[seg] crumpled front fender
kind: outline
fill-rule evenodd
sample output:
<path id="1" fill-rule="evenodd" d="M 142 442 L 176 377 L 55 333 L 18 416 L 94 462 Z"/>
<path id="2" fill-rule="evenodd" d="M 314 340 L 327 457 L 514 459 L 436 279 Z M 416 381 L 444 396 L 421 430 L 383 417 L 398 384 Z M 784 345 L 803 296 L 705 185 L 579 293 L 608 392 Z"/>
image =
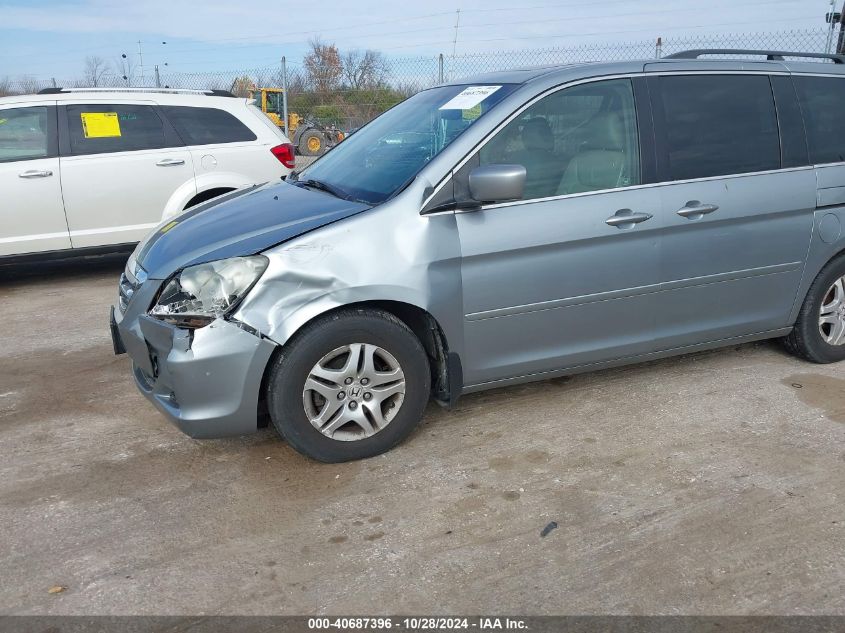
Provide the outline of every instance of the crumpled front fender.
<path id="1" fill-rule="evenodd" d="M 411 305 L 427 312 L 435 318 L 446 336 L 451 351 L 460 353 L 463 346 L 460 251 L 454 215 L 421 216 L 398 204 L 387 204 L 364 214 L 356 215 L 264 252 L 270 261 L 269 267 L 234 316 L 251 326 L 276 343 L 283 344 L 302 327 L 315 318 L 333 309 L 358 303 L 392 301 Z"/>

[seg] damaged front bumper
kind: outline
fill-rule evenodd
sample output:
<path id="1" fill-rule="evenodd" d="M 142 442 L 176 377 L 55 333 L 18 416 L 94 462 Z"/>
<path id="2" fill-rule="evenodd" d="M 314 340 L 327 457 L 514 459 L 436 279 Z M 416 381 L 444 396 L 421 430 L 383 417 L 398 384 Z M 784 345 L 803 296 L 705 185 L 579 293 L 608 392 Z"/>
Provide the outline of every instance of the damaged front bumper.
<path id="1" fill-rule="evenodd" d="M 151 280 L 140 285 L 123 313 L 120 305 L 111 308 L 112 335 L 115 353 L 125 350 L 133 360 L 133 373 L 137 387 L 160 411 L 185 433 L 194 438 L 219 438 L 256 432 L 258 425 L 258 407 L 262 377 L 276 344 L 225 320 L 218 319 L 207 326 L 195 330 L 183 329 L 148 316 L 146 310 L 157 290 L 158 282 Z"/>

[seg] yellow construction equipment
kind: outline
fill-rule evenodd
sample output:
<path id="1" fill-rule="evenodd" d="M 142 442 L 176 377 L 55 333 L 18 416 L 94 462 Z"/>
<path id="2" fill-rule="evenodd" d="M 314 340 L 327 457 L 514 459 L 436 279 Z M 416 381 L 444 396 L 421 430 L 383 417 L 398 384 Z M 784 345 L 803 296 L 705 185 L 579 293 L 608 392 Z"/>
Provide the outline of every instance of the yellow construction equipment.
<path id="1" fill-rule="evenodd" d="M 305 118 L 294 112 L 289 112 L 287 122 L 283 121 L 284 114 L 282 89 L 265 87 L 259 88 L 254 87 L 249 90 L 249 98 L 254 99 L 262 111 L 279 127 L 285 132 L 299 154 L 307 156 L 319 156 L 344 139 L 344 134 L 333 126 L 326 126 Z"/>

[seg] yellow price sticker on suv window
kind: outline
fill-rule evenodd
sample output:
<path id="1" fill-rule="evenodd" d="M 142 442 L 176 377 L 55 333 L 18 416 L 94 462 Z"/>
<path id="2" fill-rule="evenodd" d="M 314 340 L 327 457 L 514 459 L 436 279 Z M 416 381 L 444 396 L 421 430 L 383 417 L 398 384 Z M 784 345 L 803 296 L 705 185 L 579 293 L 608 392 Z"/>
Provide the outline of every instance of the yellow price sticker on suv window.
<path id="1" fill-rule="evenodd" d="M 84 112 L 80 114 L 82 123 L 83 132 L 85 138 L 106 138 L 121 137 L 120 123 L 116 112 L 98 112 L 94 113 Z"/>

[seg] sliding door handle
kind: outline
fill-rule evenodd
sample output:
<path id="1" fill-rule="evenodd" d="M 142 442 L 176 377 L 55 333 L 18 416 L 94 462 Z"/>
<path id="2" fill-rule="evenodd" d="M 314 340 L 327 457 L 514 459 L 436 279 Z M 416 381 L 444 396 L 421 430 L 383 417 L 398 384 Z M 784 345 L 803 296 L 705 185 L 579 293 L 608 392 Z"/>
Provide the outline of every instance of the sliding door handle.
<path id="1" fill-rule="evenodd" d="M 684 207 L 677 211 L 677 214 L 685 218 L 692 220 L 699 219 L 705 215 L 712 213 L 719 209 L 719 205 L 702 203 L 696 200 L 694 200 L 686 203 Z"/>
<path id="2" fill-rule="evenodd" d="M 163 159 L 157 162 L 156 165 L 164 167 L 169 166 L 177 166 L 186 164 L 184 159 L 174 159 L 170 158 L 168 159 Z"/>
<path id="3" fill-rule="evenodd" d="M 653 216 L 652 214 L 644 213 L 635 213 L 629 209 L 621 209 L 613 216 L 612 216 L 606 220 L 606 224 L 621 229 L 628 229 L 633 228 L 636 224 L 650 220 Z"/>

